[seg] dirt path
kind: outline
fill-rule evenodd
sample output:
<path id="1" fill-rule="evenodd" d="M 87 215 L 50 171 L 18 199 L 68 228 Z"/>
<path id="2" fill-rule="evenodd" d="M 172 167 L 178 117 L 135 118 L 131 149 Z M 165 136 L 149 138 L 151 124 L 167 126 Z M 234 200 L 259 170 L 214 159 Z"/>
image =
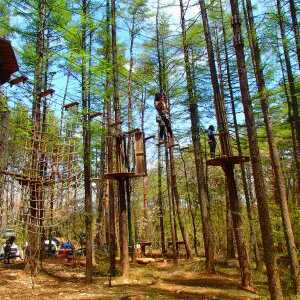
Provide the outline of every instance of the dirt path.
<path id="1" fill-rule="evenodd" d="M 25 300 L 30 299 L 58 299 L 62 300 L 73 299 L 101 299 L 105 300 L 116 299 L 124 300 L 167 299 L 240 299 L 242 300 L 263 299 L 261 296 L 241 290 L 239 286 L 239 278 L 238 274 L 230 269 L 232 274 L 208 274 L 201 272 L 196 272 L 192 269 L 198 265 L 196 261 L 191 262 L 181 261 L 175 264 L 172 262 L 157 262 L 144 266 L 136 264 L 131 266 L 130 282 L 124 283 L 118 278 L 112 281 L 113 287 L 108 287 L 108 278 L 105 276 L 100 277 L 102 271 L 94 270 L 98 273 L 92 285 L 85 285 L 84 278 L 84 267 L 70 267 L 53 261 L 44 263 L 45 271 L 41 271 L 37 277 L 33 282 L 29 274 L 25 272 L 22 264 L 14 264 L 9 269 L 0 264 L 0 299 L 20 299 Z"/>

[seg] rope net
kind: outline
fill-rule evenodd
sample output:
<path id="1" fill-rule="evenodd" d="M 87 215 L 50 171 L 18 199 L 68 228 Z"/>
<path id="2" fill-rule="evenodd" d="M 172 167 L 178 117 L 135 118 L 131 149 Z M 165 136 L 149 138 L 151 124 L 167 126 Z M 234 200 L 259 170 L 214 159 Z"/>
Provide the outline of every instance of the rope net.
<path id="1" fill-rule="evenodd" d="M 18 145 L 18 152 L 20 153 L 14 161 L 8 161 L 5 170 L 0 170 L 1 191 L 0 195 L 2 199 L 0 206 L 1 215 L 0 222 L 0 228 L 10 227 L 14 229 L 16 233 L 22 235 L 28 246 L 25 247 L 25 255 L 30 260 L 35 260 L 40 255 L 43 241 L 52 237 L 55 233 L 60 224 L 72 221 L 72 216 L 78 208 L 78 198 L 82 193 L 82 162 L 78 150 L 79 137 L 75 132 L 74 128 L 67 130 L 63 136 L 58 133 L 50 126 L 46 126 L 40 131 L 33 129 L 31 125 L 26 124 L 22 131 L 22 137 Z"/>

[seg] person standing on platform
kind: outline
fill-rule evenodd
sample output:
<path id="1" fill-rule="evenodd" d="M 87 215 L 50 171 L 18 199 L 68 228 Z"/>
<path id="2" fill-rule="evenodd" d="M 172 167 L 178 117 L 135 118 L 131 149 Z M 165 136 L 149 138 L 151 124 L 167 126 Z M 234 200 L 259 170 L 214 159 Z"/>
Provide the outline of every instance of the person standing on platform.
<path id="1" fill-rule="evenodd" d="M 211 158 L 215 158 L 216 146 L 217 142 L 216 144 L 215 133 L 215 129 L 213 125 L 210 125 L 208 128 L 208 133 L 207 131 L 208 137 L 208 141 L 210 150 L 210 154 Z"/>

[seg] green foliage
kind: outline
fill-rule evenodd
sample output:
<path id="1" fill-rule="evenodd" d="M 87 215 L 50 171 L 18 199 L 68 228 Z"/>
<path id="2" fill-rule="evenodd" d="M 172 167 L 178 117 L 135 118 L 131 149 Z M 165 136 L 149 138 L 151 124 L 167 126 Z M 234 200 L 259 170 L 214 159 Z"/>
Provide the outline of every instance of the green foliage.
<path id="1" fill-rule="evenodd" d="M 107 50 L 111 54 L 110 26 L 108 34 L 105 9 L 98 0 L 88 1 L 89 7 L 87 17 L 82 14 L 81 0 L 47 0 L 46 10 L 45 35 L 49 35 L 49 47 L 45 47 L 43 61 L 43 81 L 48 78 L 47 86 L 42 88 L 54 88 L 56 92 L 53 98 L 48 97 L 47 135 L 45 139 L 50 147 L 67 139 L 73 141 L 78 157 L 75 164 L 83 170 L 82 117 L 88 110 L 83 111 L 81 102 L 77 110 L 65 111 L 62 129 L 59 115 L 63 99 L 68 103 L 82 100 L 82 68 L 85 61 L 88 69 L 88 86 L 92 111 L 104 111 L 104 101 L 112 101 L 112 62 L 105 57 Z M 134 127 L 144 126 L 147 134 L 156 134 L 157 128 L 153 103 L 153 95 L 158 89 L 158 65 L 155 20 L 155 11 L 146 0 L 126 0 L 119 3 L 117 20 L 119 87 L 123 121 L 127 119 L 129 62 L 131 54 L 134 62 L 132 73 L 132 93 L 134 100 Z M 175 135 L 181 145 L 189 147 L 182 157 L 175 150 L 175 162 L 180 202 L 185 224 L 191 240 L 193 232 L 189 200 L 196 219 L 196 233 L 199 244 L 203 246 L 200 210 L 194 157 L 191 144 L 190 122 L 186 104 L 187 93 L 182 52 L 182 40 L 180 24 L 173 24 L 173 18 L 161 9 L 158 27 L 162 60 L 164 67 L 164 83 L 171 102 L 172 123 Z M 17 44 L 21 71 L 29 76 L 29 84 L 8 91 L 8 97 L 0 97 L 0 113 L 9 111 L 8 140 L 7 150 L 8 168 L 23 169 L 25 158 L 24 149 L 29 138 L 32 125 L 31 114 L 33 73 L 37 62 L 36 43 L 39 1 L 27 0 L 24 5 L 18 0 L 0 0 L 0 36 L 9 36 Z M 281 161 L 286 179 L 296 240 L 300 244 L 300 211 L 296 203 L 295 170 L 293 159 L 293 147 L 287 102 L 279 62 L 277 45 L 278 17 L 272 8 L 265 16 L 256 15 L 260 41 L 269 101 L 269 110 L 273 120 L 273 128 L 281 155 Z M 216 119 L 202 23 L 198 15 L 187 21 L 187 40 L 191 53 L 191 63 L 194 69 L 194 90 L 199 106 L 199 118 L 203 128 Z M 143 212 L 144 190 L 141 179 L 133 182 L 132 201 L 136 240 L 141 240 L 145 234 L 158 248 L 159 244 L 159 213 L 157 199 L 157 149 L 154 141 L 147 149 L 150 187 L 148 193 L 148 226 Z M 245 47 L 252 102 L 255 115 L 263 170 L 265 174 L 273 229 L 276 245 L 284 244 L 285 238 L 283 232 L 280 210 L 274 192 L 269 151 L 259 97 L 256 89 L 249 46 L 249 42 L 245 39 Z M 226 239 L 226 207 L 224 173 L 221 168 L 207 168 L 207 182 L 209 190 L 210 210 L 218 250 L 225 251 Z M 230 61 L 229 66 L 231 74 L 242 148 L 245 156 L 250 153 L 242 106 L 234 51 L 232 43 L 231 14 L 226 8 L 224 12 L 225 31 Z M 207 1 L 214 47 L 220 46 L 221 70 L 223 77 L 224 93 L 230 129 L 233 129 L 229 94 L 224 62 L 223 36 L 219 1 Z M 84 228 L 84 216 L 83 190 L 80 186 L 72 218 L 60 225 L 58 230 L 62 236 L 78 239 Z M 98 171 L 99 155 L 107 131 L 103 125 L 105 119 L 97 118 L 91 122 L 92 169 Z M 163 164 L 162 182 L 165 230 L 167 240 L 171 239 L 170 209 L 169 205 L 167 175 Z M 235 170 L 239 196 L 242 201 L 245 235 L 249 236 L 240 169 Z M 208 148 L 206 134 L 201 133 L 201 146 L 204 159 Z M 87 26 L 87 51 L 82 48 L 82 29 Z M 289 35 L 287 42 L 293 62 L 296 66 L 292 39 Z M 258 219 L 254 193 L 253 205 L 255 226 L 259 234 Z M 70 83 L 64 98 L 66 73 L 70 75 Z M 300 90 L 300 78 L 295 76 L 298 97 Z M 141 124 L 141 112 L 145 113 L 145 123 Z M 233 150 L 236 155 L 235 139 L 232 139 Z M 246 29 L 244 21 L 242 31 L 245 38 Z M 133 52 L 130 51 L 130 41 L 133 41 Z M 94 210 L 96 201 L 103 200 L 93 198 Z M 284 19 L 289 22 L 287 13 Z"/>
<path id="2" fill-rule="evenodd" d="M 0 37 L 4 37 L 8 35 L 10 33 L 9 30 L 9 9 L 8 2 L 5 0 L 1 0 L 0 3 Z"/>

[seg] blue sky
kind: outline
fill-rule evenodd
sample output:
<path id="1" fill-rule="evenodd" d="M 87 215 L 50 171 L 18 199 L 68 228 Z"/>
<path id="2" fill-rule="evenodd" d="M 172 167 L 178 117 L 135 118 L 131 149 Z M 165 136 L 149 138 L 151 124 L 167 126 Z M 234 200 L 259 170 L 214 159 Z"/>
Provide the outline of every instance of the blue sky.
<path id="1" fill-rule="evenodd" d="M 168 0 L 160 1 L 161 13 L 169 16 L 172 32 L 175 34 L 180 34 L 180 12 L 178 4 L 178 1 Z M 60 112 L 60 107 L 66 82 L 66 76 L 56 65 L 55 70 L 57 72 L 54 76 L 51 88 L 52 87 L 57 91 L 53 98 L 49 100 L 51 104 L 51 108 L 59 114 Z M 25 87 L 19 87 L 8 88 L 7 92 L 12 95 L 12 103 L 16 101 L 16 94 L 20 100 L 26 103 L 30 106 L 30 99 L 32 86 L 26 84 Z M 156 132 L 155 112 L 153 108 L 153 95 L 149 95 L 148 104 L 149 108 L 146 113 L 146 136 Z M 176 119 L 174 121 L 174 129 L 181 131 L 189 131 L 190 125 L 188 118 L 188 112 L 186 111 L 178 115 L 175 110 Z M 80 100 L 80 89 L 79 82 L 73 79 L 72 78 L 68 91 L 67 98 L 67 102 L 77 101 Z M 129 40 L 125 25 L 119 17 L 118 19 L 118 28 L 117 32 L 119 41 L 128 46 Z M 197 1 L 191 1 L 189 9 L 187 10 L 186 19 L 196 19 L 200 12 L 199 6 Z M 266 1 L 257 5 L 256 15 L 260 15 L 265 12 L 266 9 L 270 9 L 271 1 Z M 153 32 L 143 31 L 141 35 L 137 39 L 137 46 L 147 39 L 153 35 Z M 154 21 L 157 1 L 150 0 L 148 4 L 149 7 L 153 13 L 153 17 L 148 21 L 154 24 L 156 22 Z M 23 47 L 23 42 L 16 35 L 12 39 L 12 43 L 17 51 Z M 154 145 L 149 147 L 149 153 L 152 161 L 149 165 L 155 162 L 156 154 Z M 202 116 L 202 121 L 206 127 L 210 124 L 215 122 L 214 118 Z M 21 26 L 24 22 L 22 18 L 13 17 L 12 20 L 13 25 Z M 100 20 L 102 17 L 100 12 L 95 15 L 95 19 Z M 181 142 L 184 143 L 190 143 L 190 137 Z M 140 50 L 136 46 L 135 50 L 135 54 L 138 55 Z M 243 118 L 243 114 L 240 114 L 239 119 L 242 123 Z M 20 62 L 20 68 L 24 73 L 24 69 Z M 213 106 L 211 105 L 211 112 L 214 112 Z M 21 5 L 20 9 L 25 9 Z M 201 22 L 200 17 L 197 21 Z M 182 83 L 184 86 L 184 77 Z M 99 98 L 99 107 L 101 102 Z M 126 101 L 125 97 L 123 100 Z"/>

